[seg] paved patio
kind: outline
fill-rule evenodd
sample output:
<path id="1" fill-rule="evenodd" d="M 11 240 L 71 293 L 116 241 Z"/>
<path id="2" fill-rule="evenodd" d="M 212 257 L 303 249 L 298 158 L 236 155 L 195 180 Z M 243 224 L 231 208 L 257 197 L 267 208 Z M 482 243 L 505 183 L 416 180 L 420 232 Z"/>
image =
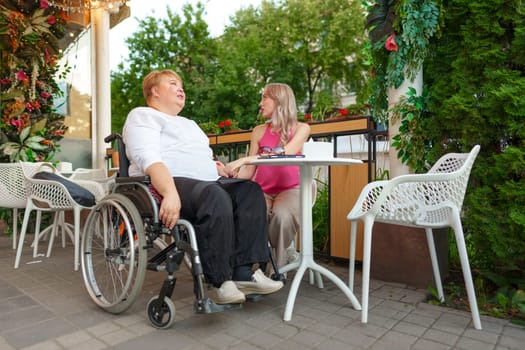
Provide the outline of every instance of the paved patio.
<path id="1" fill-rule="evenodd" d="M 40 257 L 33 259 L 31 249 L 26 245 L 19 270 L 13 270 L 15 255 L 8 237 L 0 236 L 0 349 L 37 349 L 41 350 L 62 349 L 193 349 L 386 349 L 465 349 L 469 350 L 490 349 L 525 349 L 525 329 L 496 318 L 482 316 L 483 331 L 476 331 L 472 325 L 470 313 L 424 304 L 425 292 L 402 285 L 371 280 L 369 324 L 360 323 L 360 313 L 352 309 L 350 302 L 335 285 L 325 279 L 325 289 L 319 289 L 305 281 L 301 284 L 291 321 L 285 323 L 282 319 L 289 283 L 283 290 L 255 303 L 246 303 L 242 309 L 215 314 L 203 315 L 193 313 L 192 278 L 184 267 L 177 274 L 178 279 L 173 298 L 177 313 L 175 321 L 170 329 L 158 330 L 149 325 L 145 312 L 146 301 L 158 292 L 165 273 L 148 272 L 141 296 L 128 311 L 120 315 L 111 315 L 98 308 L 91 300 L 84 288 L 81 272 L 73 272 L 73 249 L 71 245 L 65 248 L 56 245 L 50 258 Z M 347 267 L 332 264 L 328 267 L 346 280 Z"/>

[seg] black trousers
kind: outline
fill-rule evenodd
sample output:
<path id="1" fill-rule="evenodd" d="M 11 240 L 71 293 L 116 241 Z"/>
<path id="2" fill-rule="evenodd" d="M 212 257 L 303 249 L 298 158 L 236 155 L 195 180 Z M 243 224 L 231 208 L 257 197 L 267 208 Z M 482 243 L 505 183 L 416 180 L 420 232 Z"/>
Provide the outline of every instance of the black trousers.
<path id="1" fill-rule="evenodd" d="M 221 178 L 216 181 L 203 181 L 182 177 L 173 178 L 181 200 L 181 217 L 191 222 L 195 229 L 204 273 L 207 282 L 219 287 L 224 281 L 232 279 L 232 270 L 238 266 L 269 261 L 267 210 L 263 192 L 258 184 L 249 180 Z"/>

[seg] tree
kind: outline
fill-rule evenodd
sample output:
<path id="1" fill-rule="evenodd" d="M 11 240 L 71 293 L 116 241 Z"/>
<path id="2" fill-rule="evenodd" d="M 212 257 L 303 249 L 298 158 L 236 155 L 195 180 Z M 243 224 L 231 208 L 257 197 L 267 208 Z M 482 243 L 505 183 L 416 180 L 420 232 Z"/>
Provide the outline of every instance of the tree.
<path id="1" fill-rule="evenodd" d="M 241 128 L 248 129 L 257 124 L 258 104 L 262 87 L 270 81 L 288 83 L 294 90 L 299 104 L 306 103 L 308 112 L 314 108 L 318 94 L 323 93 L 330 96 L 330 108 L 338 103 L 339 96 L 350 91 L 360 92 L 364 81 L 361 49 L 364 41 L 363 24 L 363 9 L 358 1 L 336 0 L 288 0 L 281 3 L 262 1 L 260 8 L 250 7 L 240 10 L 231 18 L 233 24 L 225 28 L 224 35 L 218 38 L 210 38 L 206 23 L 202 20 L 203 8 L 202 4 L 183 6 L 183 19 L 167 9 L 167 18 L 160 20 L 150 17 L 140 21 L 140 30 L 126 40 L 131 53 L 125 62 L 119 65 L 119 71 L 112 73 L 112 100 L 113 130 L 120 130 L 130 108 L 144 104 L 141 89 L 142 77 L 153 68 L 172 68 L 182 75 L 187 96 L 186 105 L 182 113 L 199 122 L 217 123 L 221 120 L 227 119 L 236 120 Z"/>
<path id="2" fill-rule="evenodd" d="M 364 43 L 364 13 L 359 1 L 335 0 L 322 1 L 316 0 L 288 0 L 278 4 L 273 2 L 263 1 L 259 10 L 251 8 L 238 11 L 221 39 L 222 51 L 219 59 L 222 66 L 230 66 L 229 71 L 238 76 L 246 76 L 258 91 L 265 84 L 271 81 L 279 81 L 287 83 L 294 89 L 298 101 L 306 104 L 306 112 L 311 112 L 314 107 L 316 92 L 327 90 L 336 98 L 342 93 L 353 91 L 360 92 L 364 82 L 361 50 Z"/>
<path id="3" fill-rule="evenodd" d="M 153 69 L 173 69 L 182 76 L 187 99 L 183 114 L 193 118 L 197 121 L 207 120 L 207 116 L 213 112 L 212 106 L 202 102 L 208 100 L 213 84 L 216 56 L 216 43 L 210 36 L 207 25 L 203 18 L 204 7 L 200 2 L 194 8 L 190 3 L 183 6 L 183 19 L 167 8 L 167 17 L 160 19 L 150 16 L 138 22 L 141 29 L 126 39 L 131 54 L 126 61 L 118 65 L 118 71 L 111 74 L 112 96 L 112 129 L 116 131 L 121 130 L 127 114 L 131 108 L 145 105 L 142 90 L 142 81 L 145 75 Z"/>
<path id="4" fill-rule="evenodd" d="M 525 198 L 525 80 L 525 59 L 523 54 L 525 46 L 525 4 L 521 1 L 488 0 L 484 1 L 453 0 L 446 3 L 445 10 L 445 25 L 442 37 L 433 43 L 432 55 L 428 58 L 424 73 L 429 86 L 431 98 L 429 105 L 432 117 L 427 120 L 425 128 L 433 147 L 428 159 L 432 161 L 445 152 L 468 149 L 475 144 L 481 144 L 481 152 L 473 169 L 470 188 L 465 199 L 465 227 L 467 243 L 475 253 L 473 263 L 479 268 L 493 269 L 504 274 L 510 269 L 514 271 L 523 271 L 525 264 Z"/>

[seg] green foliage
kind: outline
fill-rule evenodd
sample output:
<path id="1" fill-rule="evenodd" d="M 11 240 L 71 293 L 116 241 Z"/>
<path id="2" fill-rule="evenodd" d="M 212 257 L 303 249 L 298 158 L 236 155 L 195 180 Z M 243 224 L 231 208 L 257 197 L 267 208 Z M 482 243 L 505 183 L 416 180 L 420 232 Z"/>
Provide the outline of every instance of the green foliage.
<path id="1" fill-rule="evenodd" d="M 7 233 L 8 235 L 12 234 L 13 211 L 11 208 L 0 208 L 0 220 L 2 220 L 3 221 L 5 225 L 4 229 L 4 233 Z"/>
<path id="2" fill-rule="evenodd" d="M 445 25 L 441 38 L 433 43 L 432 55 L 428 57 L 424 73 L 431 97 L 428 108 L 433 113 L 424 130 L 433 146 L 428 158 L 431 162 L 445 152 L 470 149 L 473 144 L 481 144 L 481 150 L 473 169 L 464 205 L 464 227 L 469 254 L 473 266 L 485 270 L 492 270 L 505 275 L 511 269 L 525 269 L 525 216 L 523 209 L 525 202 L 525 99 L 525 64 L 522 55 L 516 55 L 516 50 L 525 46 L 525 36 L 521 35 L 525 30 L 525 4 L 520 1 L 488 1 L 472 2 L 464 0 L 449 1 L 446 7 Z"/>
<path id="3" fill-rule="evenodd" d="M 427 137 L 425 121 L 430 117 L 430 112 L 427 110 L 429 97 L 427 89 L 423 89 L 421 95 L 417 95 L 416 90 L 411 86 L 406 96 L 402 96 L 397 104 L 390 110 L 391 114 L 391 122 L 395 123 L 400 120 L 399 132 L 393 138 L 392 146 L 397 150 L 397 156 L 403 164 L 407 165 L 417 173 L 424 173 L 428 171 L 431 166 L 427 160 L 428 154 L 433 145 Z"/>
<path id="4" fill-rule="evenodd" d="M 20 160 L 39 161 L 46 161 L 53 158 L 56 152 L 60 150 L 59 143 L 68 127 L 64 126 L 64 116 L 55 112 L 54 98 L 63 95 L 56 81 L 62 79 L 69 70 L 68 66 L 60 67 L 57 63 L 62 54 L 58 51 L 58 42 L 65 34 L 66 14 L 54 8 L 46 7 L 47 3 L 36 1 L 1 1 L 0 6 L 0 141 L 1 145 L 0 162 L 12 162 Z"/>
<path id="5" fill-rule="evenodd" d="M 386 112 L 387 108 L 387 92 L 390 87 L 398 88 L 405 79 L 413 80 L 422 66 L 423 62 L 429 51 L 430 41 L 438 32 L 440 28 L 440 9 L 438 5 L 441 1 L 429 0 L 405 0 L 401 1 L 385 0 L 376 0 L 370 3 L 365 1 L 367 9 L 366 27 L 368 31 L 370 41 L 365 49 L 371 71 L 369 82 L 370 96 L 369 101 L 374 119 L 379 122 L 386 123 L 388 116 Z M 388 37 L 393 37 L 397 47 L 389 50 L 385 45 Z"/>
<path id="6" fill-rule="evenodd" d="M 424 69 L 425 82 L 429 89 L 428 109 L 432 115 L 420 129 L 432 145 L 426 160 L 432 163 L 445 152 L 469 150 L 474 144 L 481 144 L 481 151 L 473 168 L 464 203 L 463 224 L 467 249 L 472 268 L 480 273 L 476 280 L 476 287 L 481 310 L 488 314 L 512 318 L 516 322 L 524 322 L 523 301 L 525 258 L 525 148 L 525 132 L 525 61 L 522 53 L 525 46 L 525 4 L 521 1 L 480 1 L 454 0 L 446 3 L 443 29 L 441 38 L 433 40 L 431 54 L 427 58 Z M 459 263 L 455 249 L 451 245 L 451 269 L 457 268 Z"/>
<path id="7" fill-rule="evenodd" d="M 313 241 L 314 251 L 324 253 L 328 253 L 328 237 L 330 221 L 329 220 L 329 184 L 316 177 L 315 180 L 317 184 L 317 192 L 315 204 L 312 209 L 313 227 Z"/>
<path id="8" fill-rule="evenodd" d="M 218 38 L 211 38 L 202 16 L 203 7 L 199 4 L 195 6 L 185 5 L 183 15 L 179 16 L 168 10 L 164 21 L 152 16 L 140 21 L 140 30 L 127 39 L 130 55 L 119 67 L 118 72 L 112 72 L 112 130 L 120 130 L 127 114 L 131 108 L 144 104 L 141 88 L 141 82 L 146 73 L 155 68 L 172 68 L 182 75 L 187 98 L 186 105 L 182 113 L 200 123 L 216 123 L 227 118 L 237 121 L 241 129 L 251 129 L 257 122 L 261 89 L 269 82 L 281 82 L 289 84 L 294 91 L 298 105 L 306 104 L 309 113 L 315 108 L 317 91 L 338 96 L 354 90 L 359 96 L 364 87 L 362 48 L 364 41 L 362 7 L 358 1 L 334 0 L 320 2 L 316 0 L 289 0 L 280 2 L 263 1 L 258 9 L 252 6 L 242 8 L 231 19 L 231 25 L 225 28 L 224 34 Z"/>
<path id="9" fill-rule="evenodd" d="M 199 122 L 214 120 L 216 110 L 213 104 L 202 102 L 212 100 L 213 81 L 216 67 L 212 64 L 217 60 L 216 56 L 217 52 L 216 41 L 210 38 L 207 25 L 203 18 L 204 6 L 200 2 L 194 7 L 190 4 L 184 5 L 182 17 L 176 14 L 167 7 L 166 11 L 167 15 L 160 19 L 155 16 L 149 16 L 139 22 L 139 30 L 126 39 L 130 53 L 128 60 L 118 65 L 118 71 L 111 74 L 112 86 L 112 130 L 120 131 L 129 110 L 135 107 L 145 105 L 142 90 L 142 79 L 153 69 L 173 69 L 182 77 L 187 98 L 183 114 Z M 217 120 L 222 116 L 216 116 Z"/>
<path id="10" fill-rule="evenodd" d="M 219 134 L 221 131 L 218 124 L 215 122 L 202 122 L 200 123 L 199 124 L 200 127 L 205 133 L 210 134 Z"/>
<path id="11" fill-rule="evenodd" d="M 323 121 L 331 116 L 333 110 L 333 106 L 336 105 L 335 100 L 330 91 L 324 90 L 316 93 L 315 95 L 317 103 L 311 113 L 312 120 Z"/>

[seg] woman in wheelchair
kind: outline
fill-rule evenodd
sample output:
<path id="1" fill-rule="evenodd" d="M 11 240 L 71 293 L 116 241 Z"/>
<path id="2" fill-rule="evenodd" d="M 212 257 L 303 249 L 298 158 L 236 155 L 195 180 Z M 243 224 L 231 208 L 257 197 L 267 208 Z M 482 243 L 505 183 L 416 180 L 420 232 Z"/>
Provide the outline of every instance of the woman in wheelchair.
<path id="1" fill-rule="evenodd" d="M 208 138 L 195 122 L 179 115 L 185 104 L 185 94 L 180 76 L 172 70 L 150 72 L 143 80 L 143 92 L 148 106 L 135 108 L 129 112 L 123 130 L 123 140 L 126 146 L 126 154 L 130 161 L 129 176 L 149 176 L 153 186 L 162 197 L 159 212 L 160 221 L 171 230 L 180 218 L 190 221 L 194 226 L 206 281 L 214 286 L 215 294 L 212 298 L 217 304 L 241 303 L 245 301 L 245 294 L 270 294 L 283 288 L 283 282 L 270 279 L 261 271 L 269 260 L 267 215 L 264 195 L 258 184 L 248 180 L 228 178 L 223 166 L 214 161 Z"/>

